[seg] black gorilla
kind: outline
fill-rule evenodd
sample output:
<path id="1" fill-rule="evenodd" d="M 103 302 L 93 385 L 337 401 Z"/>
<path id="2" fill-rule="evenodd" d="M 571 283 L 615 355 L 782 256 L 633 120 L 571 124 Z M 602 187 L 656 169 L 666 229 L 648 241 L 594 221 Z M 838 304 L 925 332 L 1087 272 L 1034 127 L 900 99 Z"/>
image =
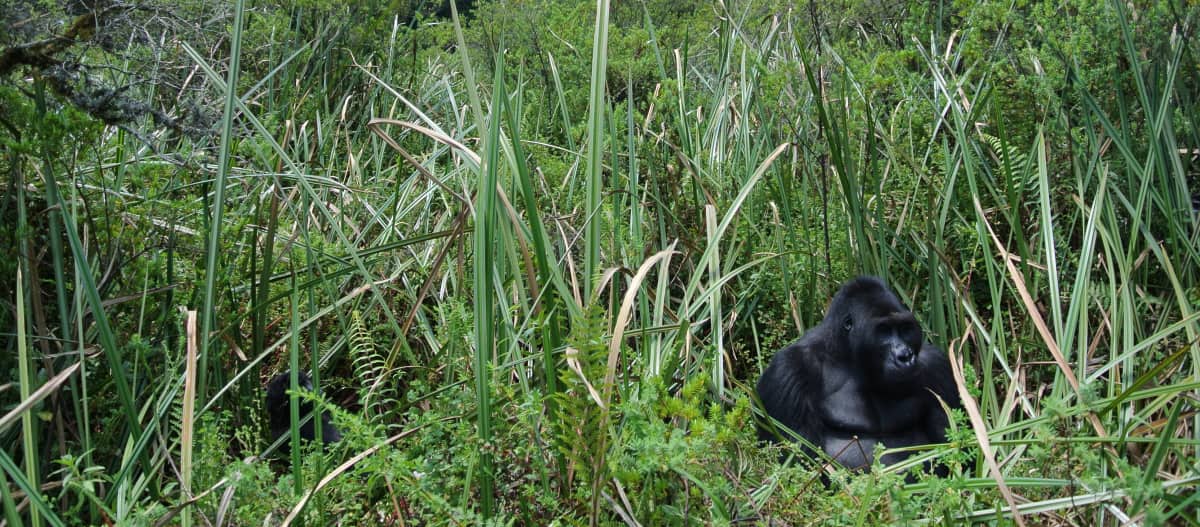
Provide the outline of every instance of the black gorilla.
<path id="1" fill-rule="evenodd" d="M 287 391 L 290 386 L 290 371 L 285 371 L 272 378 L 267 385 L 266 403 L 272 442 L 290 431 L 290 405 Z M 309 415 L 313 413 L 313 403 L 301 399 L 299 407 L 299 416 L 303 423 L 300 428 L 300 437 L 305 441 L 312 441 L 315 437 L 313 422 Z M 329 412 L 321 412 L 322 442 L 327 444 L 339 441 L 341 437 L 340 431 L 333 425 Z M 298 372 L 298 384 L 301 390 L 313 390 L 311 378 L 304 372 Z M 280 451 L 287 452 L 290 447 L 290 441 L 284 441 Z"/>
<path id="2" fill-rule="evenodd" d="M 767 414 L 847 468 L 860 469 L 870 466 L 877 443 L 892 448 L 944 442 L 948 418 L 937 398 L 941 398 L 951 409 L 961 406 L 947 357 L 941 350 L 924 341 L 921 328 L 911 313 L 882 281 L 873 277 L 859 277 L 843 285 L 832 301 L 822 322 L 776 354 L 757 384 L 757 392 Z M 760 439 L 789 436 L 785 431 L 777 435 L 772 426 L 759 427 Z M 889 453 L 882 458 L 883 464 L 892 464 L 908 457 L 908 453 Z"/>

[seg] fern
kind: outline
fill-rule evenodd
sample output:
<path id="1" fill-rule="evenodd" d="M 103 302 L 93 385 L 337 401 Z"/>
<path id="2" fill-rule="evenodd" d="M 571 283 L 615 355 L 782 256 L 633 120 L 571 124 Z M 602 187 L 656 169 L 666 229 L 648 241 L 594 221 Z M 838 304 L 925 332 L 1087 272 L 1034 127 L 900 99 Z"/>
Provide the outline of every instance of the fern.
<path id="1" fill-rule="evenodd" d="M 568 367 L 560 368 L 561 391 L 554 394 L 556 401 L 555 419 L 551 423 L 554 433 L 555 445 L 569 465 L 563 486 L 574 487 L 579 497 L 585 497 L 591 503 L 589 514 L 594 520 L 598 514 L 600 490 L 610 478 L 605 458 L 612 439 L 604 424 L 614 419 L 610 413 L 617 401 L 611 401 L 608 408 L 601 407 L 596 394 L 603 391 L 607 353 L 605 334 L 606 325 L 603 311 L 596 305 L 586 311 L 584 320 L 573 327 L 568 342 L 567 357 Z"/>
<path id="2" fill-rule="evenodd" d="M 1007 144 L 999 138 L 985 133 L 980 133 L 983 140 L 988 145 L 995 160 L 1004 176 L 1004 180 L 1007 184 L 1006 192 L 1016 192 L 1023 193 L 1034 190 L 1037 184 L 1037 178 L 1028 172 L 1030 166 L 1028 156 L 1015 146 L 1011 144 Z"/>
<path id="3" fill-rule="evenodd" d="M 349 347 L 355 376 L 359 384 L 359 397 L 364 413 L 369 419 L 384 415 L 388 409 L 396 407 L 395 391 L 389 377 L 384 357 L 378 352 L 373 339 L 362 319 L 361 313 L 357 310 L 352 312 L 350 323 Z"/>

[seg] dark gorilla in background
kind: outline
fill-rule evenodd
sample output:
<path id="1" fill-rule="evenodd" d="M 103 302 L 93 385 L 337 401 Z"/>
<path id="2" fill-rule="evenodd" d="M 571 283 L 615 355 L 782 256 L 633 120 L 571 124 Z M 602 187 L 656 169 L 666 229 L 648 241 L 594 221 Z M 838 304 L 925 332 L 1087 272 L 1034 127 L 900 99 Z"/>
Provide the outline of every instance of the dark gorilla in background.
<path id="1" fill-rule="evenodd" d="M 948 418 L 937 398 L 941 398 L 950 408 L 959 408 L 961 404 L 946 354 L 924 340 L 922 331 L 912 313 L 880 279 L 861 276 L 843 285 L 832 301 L 822 323 L 806 332 L 799 340 L 778 352 L 757 383 L 757 392 L 768 415 L 850 470 L 870 467 L 877 444 L 892 448 L 944 442 Z M 761 439 L 786 438 L 790 435 L 768 423 L 758 429 Z M 889 453 L 881 459 L 885 465 L 906 459 L 910 453 Z M 944 466 L 934 470 L 944 475 Z"/>
<path id="2" fill-rule="evenodd" d="M 266 403 L 272 442 L 290 431 L 290 406 L 287 391 L 290 386 L 290 371 L 285 371 L 271 378 L 267 386 Z M 300 436 L 303 441 L 312 441 L 316 437 L 313 424 L 314 419 L 308 417 L 313 413 L 313 403 L 301 399 L 299 407 L 299 414 L 301 421 Z M 322 440 L 325 444 L 334 443 L 341 439 L 340 431 L 333 425 L 329 412 L 321 412 Z M 306 372 L 298 372 L 298 383 L 300 390 L 313 391 L 311 379 Z M 280 451 L 287 452 L 290 448 L 290 441 L 284 441 Z"/>

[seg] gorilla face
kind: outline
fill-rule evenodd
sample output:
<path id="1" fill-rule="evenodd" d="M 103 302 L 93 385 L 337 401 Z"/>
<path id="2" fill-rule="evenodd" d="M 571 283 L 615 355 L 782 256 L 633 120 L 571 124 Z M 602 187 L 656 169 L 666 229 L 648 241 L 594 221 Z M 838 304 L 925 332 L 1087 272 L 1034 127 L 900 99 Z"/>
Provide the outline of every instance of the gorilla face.
<path id="1" fill-rule="evenodd" d="M 894 313 L 879 319 L 872 320 L 873 326 L 867 339 L 862 345 L 869 348 L 875 362 L 879 367 L 881 380 L 886 380 L 888 384 L 907 384 L 917 373 L 917 360 L 922 341 L 922 333 L 911 313 Z"/>
<path id="2" fill-rule="evenodd" d="M 886 389 L 907 387 L 918 377 L 918 358 L 923 342 L 922 330 L 914 317 L 891 292 L 883 288 L 867 291 L 861 291 L 843 317 L 841 329 L 844 333 L 846 345 L 857 364 L 861 367 L 875 386 Z"/>

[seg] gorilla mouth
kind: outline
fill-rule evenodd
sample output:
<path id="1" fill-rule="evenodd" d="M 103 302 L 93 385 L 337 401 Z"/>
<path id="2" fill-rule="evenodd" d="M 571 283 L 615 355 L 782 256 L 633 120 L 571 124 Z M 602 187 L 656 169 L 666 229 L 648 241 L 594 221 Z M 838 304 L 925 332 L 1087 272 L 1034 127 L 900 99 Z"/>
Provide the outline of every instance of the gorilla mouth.
<path id="1" fill-rule="evenodd" d="M 910 349 L 905 348 L 893 350 L 892 357 L 893 361 L 900 367 L 909 367 L 915 364 L 916 360 L 916 354 Z"/>

